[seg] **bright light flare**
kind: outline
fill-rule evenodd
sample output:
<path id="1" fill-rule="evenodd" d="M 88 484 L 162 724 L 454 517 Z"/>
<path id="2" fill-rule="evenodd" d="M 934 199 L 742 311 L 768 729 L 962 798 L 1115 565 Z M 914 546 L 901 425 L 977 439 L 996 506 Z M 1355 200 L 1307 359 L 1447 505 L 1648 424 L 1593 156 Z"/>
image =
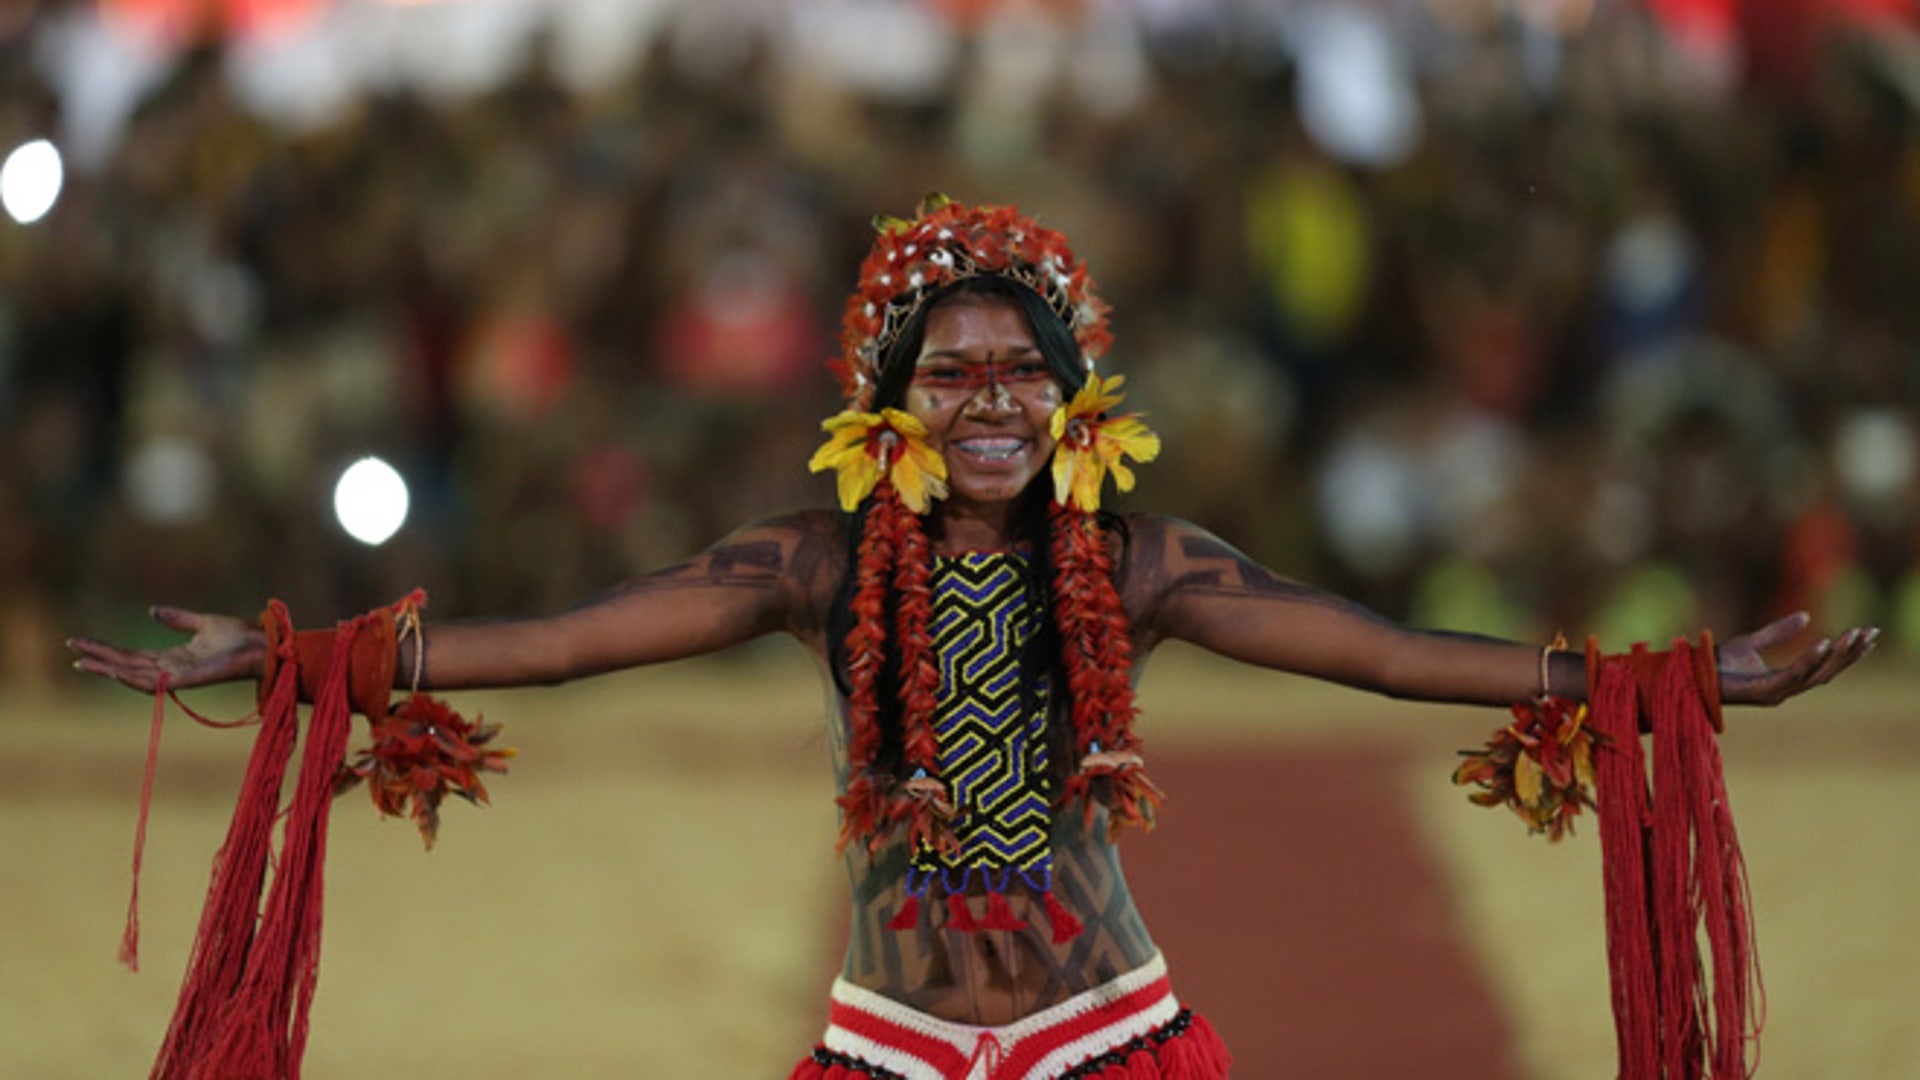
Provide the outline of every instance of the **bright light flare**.
<path id="1" fill-rule="evenodd" d="M 409 506 L 409 493 L 404 480 L 392 466 L 377 457 L 368 456 L 357 461 L 341 474 L 334 491 L 334 510 L 340 525 L 353 538 L 368 546 L 379 546 L 392 537 L 405 521 Z"/>
<path id="2" fill-rule="evenodd" d="M 57 200 L 63 185 L 64 171 L 60 153 L 47 139 L 36 139 L 14 149 L 0 166 L 0 204 L 9 216 L 22 225 L 33 224 L 49 212 Z"/>

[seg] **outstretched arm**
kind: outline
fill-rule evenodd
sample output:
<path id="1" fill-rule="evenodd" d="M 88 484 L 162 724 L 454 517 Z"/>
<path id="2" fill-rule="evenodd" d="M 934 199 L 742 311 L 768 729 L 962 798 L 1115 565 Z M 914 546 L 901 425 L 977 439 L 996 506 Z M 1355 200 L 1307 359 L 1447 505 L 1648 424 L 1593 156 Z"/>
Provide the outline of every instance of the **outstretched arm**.
<path id="1" fill-rule="evenodd" d="M 804 638 L 813 633 L 820 562 L 831 544 L 828 527 L 798 517 L 758 523 L 733 533 L 694 558 L 627 583 L 556 615 L 541 618 L 445 624 L 427 629 L 424 679 L 435 689 L 544 684 L 713 652 L 783 628 Z M 405 662 L 397 678 L 411 678 Z"/>
<path id="2" fill-rule="evenodd" d="M 1510 704 L 1543 691 L 1542 648 L 1470 634 L 1409 629 L 1336 595 L 1276 575 L 1217 537 L 1187 522 L 1143 517 L 1135 520 L 1124 592 L 1138 629 L 1149 640 L 1174 637 L 1245 662 L 1308 675 L 1400 698 L 1491 705 Z M 1726 702 L 1772 704 L 1833 678 L 1872 647 L 1877 631 L 1856 629 L 1808 648 L 1777 669 L 1765 664 L 1760 651 L 1788 641 L 1806 627 L 1804 614 L 1724 642 L 1718 652 Z M 1585 697 L 1585 660 L 1575 651 L 1553 651 L 1546 659 L 1544 688 L 1558 696 Z"/>
<path id="3" fill-rule="evenodd" d="M 453 689 L 550 684 L 609 671 L 712 652 L 776 630 L 786 629 L 807 640 L 817 636 L 822 591 L 831 575 L 825 568 L 836 556 L 835 531 L 825 515 L 793 515 L 742 528 L 688 561 L 644 576 L 558 614 L 542 617 L 428 624 L 423 655 L 416 658 L 411 637 L 402 643 L 395 681 L 410 685 L 417 661 L 423 689 Z M 68 642 L 80 656 L 75 666 L 150 692 L 163 672 L 175 688 L 260 676 L 264 659 L 264 639 L 258 627 L 232 617 L 155 608 L 156 621 L 193 636 L 187 643 L 165 650 L 132 650 L 80 637 Z"/>

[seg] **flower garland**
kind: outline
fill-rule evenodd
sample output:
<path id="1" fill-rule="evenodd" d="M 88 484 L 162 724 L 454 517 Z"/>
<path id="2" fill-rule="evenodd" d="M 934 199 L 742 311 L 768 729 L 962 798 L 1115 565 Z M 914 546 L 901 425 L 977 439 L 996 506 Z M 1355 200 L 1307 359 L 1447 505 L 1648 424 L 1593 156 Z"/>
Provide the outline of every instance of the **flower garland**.
<path id="1" fill-rule="evenodd" d="M 1110 471 L 1120 492 L 1130 491 L 1136 481 L 1123 456 L 1145 464 L 1156 459 L 1161 449 L 1160 438 L 1149 430 L 1138 414 L 1108 415 L 1124 398 L 1119 389 L 1126 379 L 1122 374 L 1104 378 L 1092 374 L 1070 401 L 1055 410 L 1050 421 L 1050 433 L 1056 442 L 1052 470 L 1056 502 L 1091 513 L 1099 508 L 1101 486 Z"/>
<path id="2" fill-rule="evenodd" d="M 905 505 L 916 514 L 926 514 L 933 500 L 947 497 L 945 460 L 925 443 L 928 432 L 923 423 L 905 411 L 889 407 L 876 414 L 848 409 L 823 422 L 822 428 L 831 435 L 827 443 L 818 449 L 809 462 L 810 472 L 836 471 L 840 507 L 850 514 L 875 490 L 884 474 Z"/>

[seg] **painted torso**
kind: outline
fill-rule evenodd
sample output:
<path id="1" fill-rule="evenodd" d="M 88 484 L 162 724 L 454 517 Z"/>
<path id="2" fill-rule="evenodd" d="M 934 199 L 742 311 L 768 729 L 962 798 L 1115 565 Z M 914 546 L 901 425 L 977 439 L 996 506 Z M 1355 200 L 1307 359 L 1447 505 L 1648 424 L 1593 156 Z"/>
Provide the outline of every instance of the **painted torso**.
<path id="1" fill-rule="evenodd" d="M 871 857 L 852 844 L 845 855 L 853 897 L 845 978 L 925 1012 L 966 1023 L 1002 1025 L 1084 991 L 1148 961 L 1155 949 L 1135 908 L 1100 815 L 1089 825 L 1079 804 L 1054 813 L 1050 796 L 1047 713 L 1058 704 L 1043 673 L 1028 677 L 1026 647 L 1042 624 L 1022 556 L 999 552 L 964 554 L 935 560 L 933 630 L 943 680 L 936 715 L 942 776 L 954 800 L 957 850 L 946 854 L 896 843 Z M 1061 942 L 1045 899 L 1048 889 L 1082 929 Z M 836 772 L 845 786 L 845 722 L 835 725 Z"/>

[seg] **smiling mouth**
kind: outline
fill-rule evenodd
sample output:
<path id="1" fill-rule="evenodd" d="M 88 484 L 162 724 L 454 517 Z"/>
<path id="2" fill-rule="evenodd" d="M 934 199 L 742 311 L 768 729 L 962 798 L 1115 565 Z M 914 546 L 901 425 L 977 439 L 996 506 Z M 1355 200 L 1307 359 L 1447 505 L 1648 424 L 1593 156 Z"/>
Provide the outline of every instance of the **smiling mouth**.
<path id="1" fill-rule="evenodd" d="M 982 462 L 1010 462 L 1025 452 L 1028 445 L 1027 440 L 1008 437 L 962 439 L 954 444 L 955 448 Z"/>

